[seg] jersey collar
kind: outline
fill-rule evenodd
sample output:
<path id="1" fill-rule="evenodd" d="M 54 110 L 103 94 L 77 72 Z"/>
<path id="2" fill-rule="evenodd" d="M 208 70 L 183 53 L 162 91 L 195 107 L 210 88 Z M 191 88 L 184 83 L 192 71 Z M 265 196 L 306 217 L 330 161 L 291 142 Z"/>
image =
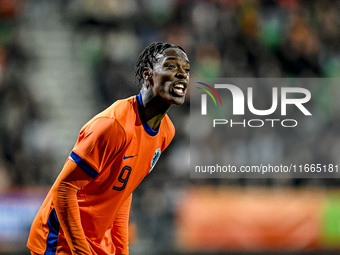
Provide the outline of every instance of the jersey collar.
<path id="1" fill-rule="evenodd" d="M 151 128 L 146 120 L 146 119 L 143 107 L 141 91 L 136 97 L 137 99 L 139 115 L 143 125 L 144 129 L 150 136 L 154 136 L 158 134 L 159 129 L 160 125 L 158 126 L 156 130 L 154 130 Z"/>

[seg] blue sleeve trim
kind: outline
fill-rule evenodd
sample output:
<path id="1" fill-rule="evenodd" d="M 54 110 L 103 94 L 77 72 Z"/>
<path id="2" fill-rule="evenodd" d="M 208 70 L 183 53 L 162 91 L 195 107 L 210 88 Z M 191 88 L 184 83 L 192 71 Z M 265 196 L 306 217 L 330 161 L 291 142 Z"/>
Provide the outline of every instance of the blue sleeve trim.
<path id="1" fill-rule="evenodd" d="M 155 136 L 157 135 L 159 130 L 159 125 L 158 128 L 155 130 L 153 130 L 146 121 L 144 122 L 142 121 L 143 126 L 145 131 L 151 136 Z M 138 104 L 141 106 L 143 106 L 142 101 L 142 97 L 141 92 L 136 96 L 137 98 Z M 140 114 L 141 116 L 141 113 Z"/>
<path id="2" fill-rule="evenodd" d="M 81 168 L 89 175 L 93 178 L 95 178 L 98 174 L 98 172 L 84 160 L 74 152 L 72 151 L 70 155 L 70 159 L 72 160 Z"/>
<path id="3" fill-rule="evenodd" d="M 57 246 L 59 234 L 59 230 L 60 224 L 55 211 L 55 207 L 51 212 L 48 219 L 48 223 L 49 231 L 48 236 L 46 241 L 47 243 L 46 250 L 44 254 L 45 255 L 55 255 L 56 253 Z"/>

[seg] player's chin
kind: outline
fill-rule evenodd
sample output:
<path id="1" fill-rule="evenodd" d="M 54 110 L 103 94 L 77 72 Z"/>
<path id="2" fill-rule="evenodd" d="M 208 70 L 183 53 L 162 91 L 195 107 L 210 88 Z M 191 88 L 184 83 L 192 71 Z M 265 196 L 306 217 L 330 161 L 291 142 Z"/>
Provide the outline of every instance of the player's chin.
<path id="1" fill-rule="evenodd" d="M 185 95 L 181 96 L 176 95 L 172 95 L 171 99 L 172 105 L 182 105 L 185 101 Z"/>
<path id="2" fill-rule="evenodd" d="M 186 91 L 183 93 L 179 94 L 174 92 L 170 93 L 172 104 L 177 105 L 181 105 L 185 102 L 186 92 Z"/>
<path id="3" fill-rule="evenodd" d="M 175 103 L 176 105 L 180 105 L 184 104 L 185 100 L 185 97 L 182 97 L 180 98 L 176 100 L 175 99 Z"/>

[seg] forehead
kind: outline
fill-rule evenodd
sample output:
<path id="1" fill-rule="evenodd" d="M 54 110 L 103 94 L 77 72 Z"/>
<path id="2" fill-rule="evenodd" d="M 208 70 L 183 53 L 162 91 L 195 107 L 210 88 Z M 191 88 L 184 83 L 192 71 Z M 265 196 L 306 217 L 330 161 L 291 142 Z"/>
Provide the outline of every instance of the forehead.
<path id="1" fill-rule="evenodd" d="M 156 59 L 160 62 L 162 62 L 169 59 L 178 60 L 182 60 L 188 63 L 189 63 L 188 57 L 187 56 L 183 51 L 178 48 L 167 48 L 169 49 L 165 49 L 162 53 L 158 54 L 157 53 Z"/>

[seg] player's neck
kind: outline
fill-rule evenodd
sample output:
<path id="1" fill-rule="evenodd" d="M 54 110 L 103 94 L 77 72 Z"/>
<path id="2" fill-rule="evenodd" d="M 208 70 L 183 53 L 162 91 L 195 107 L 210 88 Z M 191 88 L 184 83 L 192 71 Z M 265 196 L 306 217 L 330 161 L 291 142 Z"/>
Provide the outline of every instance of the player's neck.
<path id="1" fill-rule="evenodd" d="M 161 121 L 171 106 L 163 101 L 160 97 L 154 97 L 148 93 L 144 90 L 142 89 L 141 93 L 144 112 L 146 120 L 151 128 L 155 130 L 157 129 Z"/>

